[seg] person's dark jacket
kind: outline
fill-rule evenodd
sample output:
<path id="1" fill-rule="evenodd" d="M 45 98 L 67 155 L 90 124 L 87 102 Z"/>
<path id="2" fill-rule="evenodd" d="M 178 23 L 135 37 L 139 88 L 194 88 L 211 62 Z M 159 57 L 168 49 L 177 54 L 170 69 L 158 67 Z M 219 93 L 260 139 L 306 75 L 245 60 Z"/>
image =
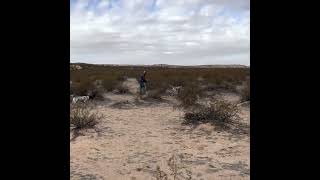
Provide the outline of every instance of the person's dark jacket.
<path id="1" fill-rule="evenodd" d="M 140 83 L 146 83 L 147 81 L 144 75 L 143 74 L 140 78 Z"/>

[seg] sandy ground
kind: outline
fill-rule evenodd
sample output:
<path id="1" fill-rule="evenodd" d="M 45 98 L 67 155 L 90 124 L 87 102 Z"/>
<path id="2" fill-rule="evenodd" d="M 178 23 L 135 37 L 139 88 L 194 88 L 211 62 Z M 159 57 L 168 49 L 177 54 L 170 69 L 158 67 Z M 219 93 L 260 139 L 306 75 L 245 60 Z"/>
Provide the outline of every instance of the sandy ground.
<path id="1" fill-rule="evenodd" d="M 95 110 L 105 115 L 105 117 L 95 130 L 87 130 L 80 136 L 70 142 L 71 152 L 70 156 L 71 160 L 71 179 L 86 179 L 123 180 L 147 180 L 156 179 L 156 167 L 160 166 L 161 170 L 167 173 L 171 180 L 170 171 L 167 164 L 169 158 L 173 155 L 178 158 L 185 169 L 189 169 L 192 173 L 192 179 L 206 180 L 217 179 L 250 179 L 250 134 L 248 128 L 250 125 L 250 109 L 248 105 L 241 106 L 241 124 L 247 127 L 245 131 L 237 132 L 218 130 L 209 124 L 204 124 L 194 128 L 189 126 L 181 125 L 183 115 L 183 111 L 171 108 L 175 102 L 173 98 L 165 96 L 164 101 L 160 102 L 137 101 L 134 95 L 122 95 L 106 94 L 106 101 L 97 105 Z M 236 95 L 226 93 L 218 96 L 230 101 L 236 102 L 240 99 Z M 129 85 L 136 87 L 134 80 L 128 80 Z"/>

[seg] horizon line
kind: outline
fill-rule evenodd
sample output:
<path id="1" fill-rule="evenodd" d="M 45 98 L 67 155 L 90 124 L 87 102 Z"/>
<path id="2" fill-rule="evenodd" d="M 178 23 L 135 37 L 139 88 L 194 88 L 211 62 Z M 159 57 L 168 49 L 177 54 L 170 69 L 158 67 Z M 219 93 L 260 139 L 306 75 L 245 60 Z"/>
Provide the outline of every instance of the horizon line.
<path id="1" fill-rule="evenodd" d="M 159 65 L 166 66 L 241 66 L 250 67 L 250 65 L 238 64 L 110 64 L 94 63 L 78 62 L 70 62 L 70 64 L 81 64 L 98 65 L 106 65 L 113 66 L 111 65 L 122 66 L 158 66 L 156 65 L 161 66 Z"/>

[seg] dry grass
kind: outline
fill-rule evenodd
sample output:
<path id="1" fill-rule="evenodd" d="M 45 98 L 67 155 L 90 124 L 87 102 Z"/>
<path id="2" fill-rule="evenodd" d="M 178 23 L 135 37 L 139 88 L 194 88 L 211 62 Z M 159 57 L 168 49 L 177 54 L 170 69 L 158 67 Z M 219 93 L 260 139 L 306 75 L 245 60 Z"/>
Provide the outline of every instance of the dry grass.
<path id="1" fill-rule="evenodd" d="M 166 171 L 161 170 L 159 166 L 157 166 L 156 171 L 156 179 L 159 180 L 182 180 L 180 179 L 191 180 L 192 178 L 192 172 L 182 163 L 180 158 L 179 158 L 175 155 L 173 155 L 168 159 L 167 164 L 168 165 L 170 172 L 168 173 L 164 172 Z M 172 176 L 169 176 L 170 175 Z"/>
<path id="2" fill-rule="evenodd" d="M 156 171 L 156 179 L 159 180 L 168 180 L 168 176 L 165 172 L 160 169 L 160 166 L 157 166 Z"/>

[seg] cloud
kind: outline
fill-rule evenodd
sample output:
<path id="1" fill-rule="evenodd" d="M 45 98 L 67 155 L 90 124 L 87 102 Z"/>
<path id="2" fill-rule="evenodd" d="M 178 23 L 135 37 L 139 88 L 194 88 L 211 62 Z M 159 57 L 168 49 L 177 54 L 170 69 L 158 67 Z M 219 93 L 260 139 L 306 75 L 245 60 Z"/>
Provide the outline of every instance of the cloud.
<path id="1" fill-rule="evenodd" d="M 70 42 L 71 62 L 81 62 L 105 64 L 165 64 L 241 64 L 250 65 L 250 6 L 248 0 L 164 0 L 71 0 L 70 27 Z"/>

